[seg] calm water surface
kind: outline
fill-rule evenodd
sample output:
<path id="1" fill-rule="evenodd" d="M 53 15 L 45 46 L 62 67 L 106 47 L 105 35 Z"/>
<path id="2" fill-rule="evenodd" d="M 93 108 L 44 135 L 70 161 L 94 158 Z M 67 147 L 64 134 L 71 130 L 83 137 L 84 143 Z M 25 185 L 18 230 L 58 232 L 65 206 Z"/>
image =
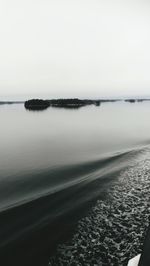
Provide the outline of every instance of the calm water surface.
<path id="1" fill-rule="evenodd" d="M 117 178 L 117 174 L 133 160 L 138 152 L 148 146 L 150 142 L 150 125 L 149 121 L 150 113 L 150 103 L 146 102 L 133 104 L 129 103 L 117 102 L 119 103 L 107 103 L 103 104 L 99 107 L 91 106 L 78 109 L 68 109 L 52 108 L 42 111 L 27 111 L 22 104 L 6 105 L 0 106 L 0 119 L 1 123 L 0 146 L 0 259 L 3 265 L 46 265 L 48 256 L 54 251 L 57 244 L 72 233 L 79 218 L 85 214 L 97 198 L 104 196 L 105 187 L 111 186 L 111 182 Z"/>

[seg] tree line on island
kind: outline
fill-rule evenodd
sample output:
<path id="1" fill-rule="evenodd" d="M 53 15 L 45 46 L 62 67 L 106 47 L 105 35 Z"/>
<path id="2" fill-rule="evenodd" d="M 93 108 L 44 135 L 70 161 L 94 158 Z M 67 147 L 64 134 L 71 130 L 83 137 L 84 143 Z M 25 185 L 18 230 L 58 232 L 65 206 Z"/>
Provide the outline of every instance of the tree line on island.
<path id="1" fill-rule="evenodd" d="M 73 98 L 69 98 L 67 99 L 53 99 L 49 100 L 37 99 L 33 99 L 25 101 L 24 105 L 26 109 L 31 110 L 43 110 L 49 108 L 47 107 L 51 107 L 68 108 L 77 109 L 84 106 L 91 105 L 100 106 L 100 103 L 121 101 L 121 99 L 102 99 L 98 100 L 84 99 Z M 149 101 L 149 99 L 124 99 L 125 102 L 135 103 L 136 102 Z"/>
<path id="2" fill-rule="evenodd" d="M 100 105 L 100 101 L 98 100 L 84 100 L 76 98 L 72 98 L 74 99 L 54 99 L 50 100 L 34 99 L 29 100 L 25 102 L 25 108 L 30 110 L 39 110 L 46 109 L 51 106 L 54 107 L 72 108 L 78 108 L 83 106 L 90 105 L 94 104 L 94 105 L 98 106 Z"/>

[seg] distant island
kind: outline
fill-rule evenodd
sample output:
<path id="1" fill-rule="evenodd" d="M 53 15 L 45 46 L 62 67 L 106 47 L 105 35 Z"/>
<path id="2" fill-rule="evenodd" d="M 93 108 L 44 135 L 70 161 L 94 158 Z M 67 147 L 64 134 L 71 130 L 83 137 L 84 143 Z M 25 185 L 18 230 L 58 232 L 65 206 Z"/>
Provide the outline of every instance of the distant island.
<path id="1" fill-rule="evenodd" d="M 34 99 L 29 100 L 25 102 L 25 108 L 29 110 L 42 110 L 46 109 L 51 106 L 53 107 L 66 108 L 79 108 L 88 105 L 93 105 L 91 104 L 98 106 L 100 105 L 100 100 L 83 100 L 76 98 L 72 98 L 74 99 L 54 99 L 50 100 Z"/>

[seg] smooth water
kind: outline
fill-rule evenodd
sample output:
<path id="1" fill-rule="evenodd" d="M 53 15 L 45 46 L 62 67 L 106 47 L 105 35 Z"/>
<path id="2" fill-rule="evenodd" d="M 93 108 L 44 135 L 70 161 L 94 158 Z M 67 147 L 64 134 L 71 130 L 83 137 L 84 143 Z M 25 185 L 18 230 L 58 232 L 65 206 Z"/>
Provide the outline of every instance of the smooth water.
<path id="1" fill-rule="evenodd" d="M 150 111 L 150 103 L 146 102 L 133 104 L 129 103 L 119 102 L 117 103 L 105 103 L 98 107 L 92 106 L 75 109 L 52 108 L 42 111 L 27 111 L 22 104 L 4 105 L 0 106 L 0 123 L 1 121 L 0 141 L 0 254 L 1 265 L 46 265 L 48 256 L 55 251 L 57 244 L 72 233 L 79 218 L 83 216 L 90 208 L 96 199 L 100 198 L 105 196 L 105 187 L 111 187 L 112 182 L 116 179 L 119 172 L 130 164 L 142 150 L 148 147 L 150 142 L 150 125 L 149 121 Z"/>

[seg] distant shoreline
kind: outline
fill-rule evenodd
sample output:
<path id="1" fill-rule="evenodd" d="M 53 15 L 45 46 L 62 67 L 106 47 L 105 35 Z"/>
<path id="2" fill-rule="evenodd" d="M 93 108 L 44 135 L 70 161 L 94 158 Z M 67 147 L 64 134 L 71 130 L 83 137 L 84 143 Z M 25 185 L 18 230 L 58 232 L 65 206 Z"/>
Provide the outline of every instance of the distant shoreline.
<path id="1" fill-rule="evenodd" d="M 49 99 L 45 100 L 41 99 L 33 99 L 21 101 L 0 101 L 0 105 L 22 104 L 24 104 L 24 105 L 26 109 L 35 110 L 45 109 L 49 107 L 54 107 L 73 108 L 79 108 L 84 106 L 91 105 L 100 106 L 102 102 L 103 103 L 123 102 L 127 102 L 132 103 L 141 102 L 150 101 L 150 99 L 148 98 L 127 98 L 121 99 L 123 98 L 113 99 L 91 99 L 87 99 L 69 98 L 65 98 L 63 99 L 60 98 L 56 99 Z"/>
<path id="2" fill-rule="evenodd" d="M 7 105 L 12 104 L 22 104 L 26 101 L 0 101 L 0 105 L 2 105 L 9 104 Z"/>

